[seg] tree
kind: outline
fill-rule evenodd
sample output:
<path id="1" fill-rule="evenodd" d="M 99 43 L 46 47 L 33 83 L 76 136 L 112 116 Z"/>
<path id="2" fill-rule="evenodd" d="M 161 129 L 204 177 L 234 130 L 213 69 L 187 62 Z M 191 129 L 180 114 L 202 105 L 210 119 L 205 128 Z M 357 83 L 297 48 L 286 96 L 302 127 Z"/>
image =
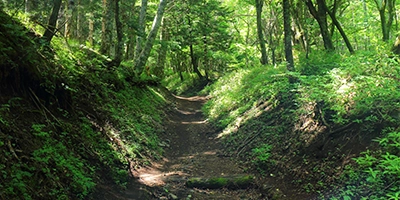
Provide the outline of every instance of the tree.
<path id="1" fill-rule="evenodd" d="M 285 56 L 287 64 L 287 67 L 288 71 L 294 71 L 294 64 L 292 48 L 292 38 L 291 23 L 290 4 L 289 0 L 283 0 L 283 5 L 282 3 L 283 8 L 284 26 L 284 36 L 285 52 Z"/>
<path id="2" fill-rule="evenodd" d="M 51 15 L 49 19 L 48 25 L 43 35 L 43 37 L 47 43 L 51 43 L 50 42 L 56 31 L 56 25 L 58 17 L 58 14 L 61 7 L 62 0 L 55 0 L 53 6 Z"/>
<path id="3" fill-rule="evenodd" d="M 336 13 L 335 9 L 336 11 L 337 6 L 333 6 L 334 11 L 330 11 L 326 5 L 325 0 L 321 1 L 321 6 L 323 6 L 325 10 L 326 10 L 330 17 L 333 23 L 336 27 L 340 33 L 350 53 L 353 54 L 354 52 L 354 50 L 341 25 L 337 19 L 335 13 Z"/>
<path id="4" fill-rule="evenodd" d="M 136 77 L 137 76 L 138 76 L 143 72 L 144 68 L 149 56 L 155 39 L 162 21 L 163 16 L 165 8 L 168 2 L 168 0 L 160 0 L 156 15 L 155 15 L 151 29 L 147 37 L 146 41 L 140 54 L 135 60 L 134 67 Z"/>
<path id="5" fill-rule="evenodd" d="M 169 34 L 168 25 L 168 18 L 164 17 L 162 23 L 162 29 L 160 35 L 160 39 L 161 45 L 158 51 L 157 65 L 154 70 L 154 73 L 157 77 L 162 78 L 164 77 L 164 68 L 167 55 L 168 44 L 167 44 L 170 38 Z"/>
<path id="6" fill-rule="evenodd" d="M 115 5 L 114 6 L 115 10 L 114 12 L 115 16 L 115 20 L 117 37 L 117 43 L 115 51 L 115 55 L 113 64 L 116 66 L 119 66 L 120 62 L 121 63 L 123 55 L 123 35 L 122 24 L 120 18 L 119 0 L 114 0 Z"/>
<path id="7" fill-rule="evenodd" d="M 393 21 L 395 14 L 395 4 L 396 0 L 374 0 L 375 3 L 379 12 L 380 20 L 381 24 L 382 36 L 382 40 L 386 42 L 389 40 L 390 36 L 390 30 L 392 26 Z"/>
<path id="8" fill-rule="evenodd" d="M 138 26 L 138 31 L 136 40 L 135 57 L 133 58 L 137 59 L 141 52 L 143 43 L 143 38 L 145 38 L 145 32 L 146 20 L 145 20 L 147 9 L 148 1 L 146 0 L 142 0 L 141 6 L 138 23 L 137 28 Z"/>
<path id="9" fill-rule="evenodd" d="M 111 44 L 112 40 L 112 26 L 113 22 L 112 11 L 112 0 L 103 0 L 103 6 L 102 23 L 101 36 L 101 40 L 100 53 L 105 55 L 109 55 L 110 53 Z"/>
<path id="10" fill-rule="evenodd" d="M 268 57 L 267 57 L 265 41 L 263 32 L 262 23 L 262 10 L 264 2 L 264 0 L 255 0 L 256 5 L 257 19 L 257 30 L 259 43 L 260 47 L 261 54 L 261 59 L 260 61 L 262 65 L 264 65 L 268 64 Z"/>
<path id="11" fill-rule="evenodd" d="M 324 0 L 319 0 L 315 1 L 317 2 L 318 10 L 314 5 L 314 3 L 310 0 L 304 0 L 312 16 L 315 18 L 319 25 L 321 35 L 322 35 L 323 40 L 325 49 L 329 51 L 333 51 L 334 50 L 334 46 L 332 41 L 331 36 L 328 30 L 327 15 L 327 10 L 325 5 L 324 7 Z"/>

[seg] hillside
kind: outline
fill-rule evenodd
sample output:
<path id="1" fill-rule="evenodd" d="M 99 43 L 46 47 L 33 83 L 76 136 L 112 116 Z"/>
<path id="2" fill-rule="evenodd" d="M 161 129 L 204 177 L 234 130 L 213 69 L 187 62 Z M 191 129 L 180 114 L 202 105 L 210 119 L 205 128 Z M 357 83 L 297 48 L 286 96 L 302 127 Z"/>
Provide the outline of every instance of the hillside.
<path id="1" fill-rule="evenodd" d="M 163 131 L 161 123 L 164 114 L 161 108 L 169 102 L 163 97 L 169 93 L 155 82 L 139 83 L 127 83 L 119 70 L 109 70 L 100 57 L 90 57 L 77 47 L 64 48 L 64 44 L 60 39 L 55 46 L 43 46 L 40 37 L 3 12 L 0 12 L 1 29 L 0 42 L 1 57 L 0 70 L 0 150 L 1 154 L 0 169 L 2 173 L 0 187 L 0 199 L 81 199 L 89 197 L 101 190 L 104 185 L 115 187 L 116 192 L 125 187 L 133 170 L 149 160 L 159 159 L 162 152 L 157 134 Z"/>
<path id="2" fill-rule="evenodd" d="M 252 169 L 264 175 L 266 184 L 273 184 L 289 196 L 304 192 L 311 194 L 317 199 L 385 199 L 399 194 L 398 165 L 400 96 L 399 65 L 384 53 L 374 55 L 360 53 L 354 56 L 339 56 L 335 54 L 325 53 L 297 62 L 298 73 L 286 73 L 284 67 L 270 68 L 260 67 L 238 70 L 225 76 L 202 92 L 209 93 L 211 100 L 205 105 L 204 110 L 211 122 L 220 128 L 220 136 L 225 141 L 226 155 L 247 162 Z M 297 80 L 296 84 L 289 84 L 288 76 L 295 76 Z M 298 199 L 294 197 L 287 199 Z"/>
<path id="3" fill-rule="evenodd" d="M 400 199 L 400 59 L 398 53 L 400 37 L 391 45 L 395 39 L 392 10 L 396 5 L 395 0 L 379 11 L 372 2 L 278 1 L 221 1 L 217 0 L 177 1 L 161 0 L 159 4 L 145 1 L 57 1 L 20 2 L 0 3 L 0 147 L 0 199 L 205 199 L 286 199 L 290 200 L 327 199 Z M 347 36 L 342 25 L 352 30 Z M 377 36 L 381 28 L 383 38 Z M 356 14 L 365 19 L 353 18 Z"/>

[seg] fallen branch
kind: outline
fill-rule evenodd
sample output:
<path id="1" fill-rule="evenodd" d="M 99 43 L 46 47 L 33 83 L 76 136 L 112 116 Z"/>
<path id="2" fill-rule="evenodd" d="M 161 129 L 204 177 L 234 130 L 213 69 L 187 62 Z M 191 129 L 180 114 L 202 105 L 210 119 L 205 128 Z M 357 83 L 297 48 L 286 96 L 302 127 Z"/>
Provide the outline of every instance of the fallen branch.
<path id="1" fill-rule="evenodd" d="M 186 183 L 186 186 L 191 188 L 210 189 L 226 188 L 233 189 L 244 189 L 249 187 L 253 185 L 254 179 L 254 177 L 250 175 L 237 175 L 235 176 L 219 177 L 203 178 L 199 177 L 193 178 L 189 178 Z"/>

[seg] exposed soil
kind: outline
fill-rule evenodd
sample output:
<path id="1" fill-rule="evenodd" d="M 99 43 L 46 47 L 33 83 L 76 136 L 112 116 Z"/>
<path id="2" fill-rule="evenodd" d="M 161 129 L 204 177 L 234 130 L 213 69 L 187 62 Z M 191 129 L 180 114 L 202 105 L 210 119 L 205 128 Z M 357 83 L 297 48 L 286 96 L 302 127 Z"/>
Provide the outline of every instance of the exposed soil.
<path id="1" fill-rule="evenodd" d="M 186 180 L 191 177 L 217 177 L 234 176 L 240 174 L 247 174 L 242 167 L 231 158 L 224 156 L 221 145 L 218 138 L 216 129 L 206 121 L 200 109 L 208 98 L 197 96 L 188 98 L 175 96 L 176 100 L 175 107 L 168 114 L 165 126 L 166 127 L 165 134 L 161 136 L 165 150 L 164 157 L 161 161 L 152 163 L 150 166 L 137 169 L 135 173 L 137 180 L 129 185 L 123 199 L 222 199 L 263 199 L 262 195 L 259 191 L 256 186 L 245 189 L 235 189 L 237 190 L 223 188 L 219 189 L 205 189 L 189 188 L 185 186 Z"/>

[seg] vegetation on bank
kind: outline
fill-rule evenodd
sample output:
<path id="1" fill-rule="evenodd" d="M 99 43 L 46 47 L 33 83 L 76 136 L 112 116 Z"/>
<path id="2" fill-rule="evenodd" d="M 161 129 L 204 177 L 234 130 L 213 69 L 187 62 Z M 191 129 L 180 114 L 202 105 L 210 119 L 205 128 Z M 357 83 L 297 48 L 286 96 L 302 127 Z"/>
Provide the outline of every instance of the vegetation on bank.
<path id="1" fill-rule="evenodd" d="M 0 2 L 0 8 L 27 24 L 22 25 L 4 12 L 0 12 L 0 128 L 0 152 L 3 158 L 0 162 L 0 199 L 78 199 L 89 198 L 100 185 L 112 182 L 124 187 L 130 170 L 152 159 L 158 159 L 162 152 L 157 135 L 163 132 L 161 107 L 167 103 L 165 92 L 159 85 L 159 80 L 173 92 L 180 93 L 207 85 L 202 94 L 212 96 L 204 110 L 211 122 L 221 129 L 221 134 L 230 155 L 246 161 L 262 175 L 284 180 L 322 199 L 399 199 L 399 164 L 400 74 L 398 57 L 389 52 L 387 42 L 394 39 L 395 0 L 382 5 L 377 1 L 236 1 L 161 1 L 158 7 L 144 0 L 122 2 L 118 1 L 69 1 L 60 6 L 61 0 L 35 2 L 27 0 L 22 3 L 16 1 Z M 286 72 L 287 53 L 294 53 L 296 72 Z M 392 49 L 393 53 L 399 53 L 399 40 Z M 40 33 L 50 33 L 51 37 L 43 38 Z M 340 55 L 347 51 L 344 44 L 352 55 Z M 294 50 L 286 48 L 294 43 Z M 379 40 L 381 30 L 383 46 Z M 289 78 L 296 81 L 290 85 Z M 164 8 L 166 13 L 161 21 Z"/>
<path id="2" fill-rule="evenodd" d="M 397 58 L 384 50 L 374 52 L 359 52 L 355 55 L 349 56 L 332 53 L 315 53 L 308 59 L 300 58 L 296 65 L 299 73 L 287 73 L 284 66 L 273 67 L 269 66 L 262 67 L 258 66 L 236 70 L 219 79 L 216 83 L 206 88 L 202 92 L 211 96 L 211 100 L 205 105 L 204 110 L 210 120 L 221 128 L 221 136 L 224 140 L 230 155 L 244 159 L 262 174 L 284 179 L 290 176 L 293 184 L 312 194 L 318 194 L 319 198 L 332 199 L 352 199 L 356 198 L 367 199 L 397 199 L 400 193 L 399 164 L 400 80 L 400 69 Z M 292 85 L 288 82 L 288 76 L 295 76 L 298 81 Z"/>
<path id="3" fill-rule="evenodd" d="M 0 105 L 0 153 L 2 158 L 0 162 L 0 199 L 87 199 L 100 185 L 114 183 L 123 188 L 128 180 L 130 171 L 152 159 L 158 159 L 162 153 L 157 134 L 163 131 L 161 124 L 163 114 L 161 108 L 168 102 L 164 97 L 165 91 L 155 82 L 127 81 L 122 66 L 117 68 L 108 68 L 106 59 L 93 51 L 87 52 L 78 44 L 68 43 L 61 38 L 54 38 L 51 46 L 44 45 L 39 37 L 3 12 L 0 12 L 1 23 L 0 50 L 1 54 L 0 71 L 1 88 Z"/>

